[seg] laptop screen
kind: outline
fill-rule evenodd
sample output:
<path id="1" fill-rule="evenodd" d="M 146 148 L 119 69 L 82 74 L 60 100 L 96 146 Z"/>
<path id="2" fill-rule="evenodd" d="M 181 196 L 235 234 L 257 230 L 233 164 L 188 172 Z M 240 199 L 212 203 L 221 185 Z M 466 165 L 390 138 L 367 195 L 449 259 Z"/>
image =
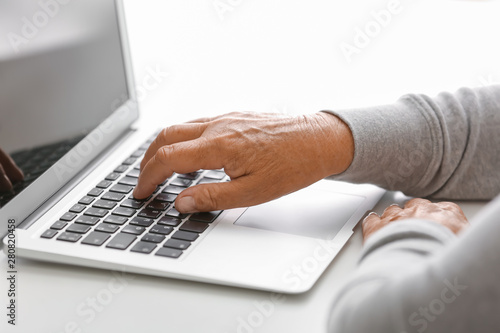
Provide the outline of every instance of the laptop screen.
<path id="1" fill-rule="evenodd" d="M 82 139 L 108 117 L 129 98 L 116 4 L 114 0 L 0 0 L 0 148 L 14 160 L 24 173 L 24 181 L 15 183 L 12 190 L 0 192 L 0 209 L 25 190 Z"/>

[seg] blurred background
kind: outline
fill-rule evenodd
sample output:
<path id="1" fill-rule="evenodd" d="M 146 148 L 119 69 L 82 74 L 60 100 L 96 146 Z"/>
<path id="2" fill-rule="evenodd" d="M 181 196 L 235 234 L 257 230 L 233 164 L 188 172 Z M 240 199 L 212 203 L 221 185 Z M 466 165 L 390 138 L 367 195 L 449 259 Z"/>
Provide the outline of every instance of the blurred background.
<path id="1" fill-rule="evenodd" d="M 133 59 L 138 83 L 147 73 L 147 69 L 159 66 L 170 76 L 142 101 L 144 111 L 169 123 L 186 120 L 204 114 L 217 114 L 238 110 L 292 113 L 311 113 L 323 109 L 349 108 L 394 102 L 399 96 L 410 92 L 434 95 L 442 91 L 453 91 L 462 86 L 479 86 L 500 82 L 500 46 L 498 41 L 500 2 L 496 1 L 373 0 L 343 1 L 319 0 L 309 1 L 217 0 L 169 1 L 144 0 L 139 2 L 125 0 Z M 395 13 L 384 19 L 383 11 L 389 12 L 392 7 Z M 360 30 L 369 38 L 367 43 L 360 35 Z M 351 51 L 348 58 L 343 48 Z"/>

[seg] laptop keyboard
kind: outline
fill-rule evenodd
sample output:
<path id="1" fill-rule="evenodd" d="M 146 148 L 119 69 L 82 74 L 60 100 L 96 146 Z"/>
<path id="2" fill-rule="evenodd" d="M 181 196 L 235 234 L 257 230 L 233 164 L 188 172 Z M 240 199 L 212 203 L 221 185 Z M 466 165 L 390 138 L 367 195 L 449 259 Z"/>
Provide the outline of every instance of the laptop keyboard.
<path id="1" fill-rule="evenodd" d="M 141 158 L 154 138 L 150 139 L 119 165 L 75 204 L 46 230 L 42 233 L 41 238 L 51 239 L 55 237 L 58 241 L 62 241 L 107 248 L 117 250 L 148 254 L 171 258 L 179 258 L 185 250 L 189 248 L 219 215 L 223 211 L 218 211 L 189 214 L 182 214 L 175 209 L 174 202 L 178 194 L 188 187 L 198 184 L 226 181 L 228 176 L 221 170 L 203 170 L 187 174 L 175 174 L 158 186 L 155 191 L 150 197 L 143 200 L 136 200 L 132 194 L 134 188 L 137 184 Z"/>
<path id="2" fill-rule="evenodd" d="M 16 151 L 10 155 L 23 172 L 25 177 L 23 181 L 16 183 L 11 191 L 0 193 L 0 209 L 19 193 L 26 188 L 78 143 L 83 137 L 79 136 L 71 139 L 58 142 L 53 144 L 36 147 L 28 150 Z"/>

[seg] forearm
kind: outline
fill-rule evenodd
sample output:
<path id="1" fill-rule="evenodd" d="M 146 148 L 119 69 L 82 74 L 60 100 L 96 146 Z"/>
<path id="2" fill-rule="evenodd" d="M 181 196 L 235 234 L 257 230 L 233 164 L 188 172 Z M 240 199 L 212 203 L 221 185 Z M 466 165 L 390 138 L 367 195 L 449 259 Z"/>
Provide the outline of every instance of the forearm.
<path id="1" fill-rule="evenodd" d="M 475 89 L 462 89 L 453 95 L 444 93 L 433 99 L 420 95 L 409 95 L 402 97 L 396 104 L 370 108 L 339 111 L 330 111 L 349 125 L 354 139 L 355 149 L 353 161 L 346 171 L 330 178 L 361 183 L 373 183 L 391 190 L 400 190 L 411 196 L 456 199 L 490 199 L 500 192 L 500 156 L 498 147 L 500 147 L 500 85 Z"/>
<path id="2" fill-rule="evenodd" d="M 429 281 L 418 280 L 404 286 L 401 277 L 411 272 L 415 275 L 421 275 L 421 270 L 428 257 L 442 250 L 445 246 L 456 238 L 449 230 L 433 222 L 422 220 L 408 220 L 391 224 L 370 237 L 363 251 L 358 268 L 347 284 L 342 288 L 333 306 L 329 324 L 329 332 L 354 332 L 358 333 L 367 332 L 382 332 L 387 333 L 405 331 L 407 315 L 400 311 L 411 298 L 412 290 L 419 289 L 419 285 Z"/>
<path id="3" fill-rule="evenodd" d="M 492 203 L 472 221 L 472 227 L 457 239 L 447 228 L 429 221 L 410 220 L 395 222 L 380 230 L 369 238 L 363 253 L 359 267 L 346 285 L 342 287 L 333 306 L 329 323 L 329 332 L 382 332 L 386 333 L 395 332 L 497 332 L 500 328 L 500 319 L 497 314 L 500 309 L 500 289 L 497 282 L 500 271 L 500 244 L 496 238 L 500 230 L 500 198 Z"/>

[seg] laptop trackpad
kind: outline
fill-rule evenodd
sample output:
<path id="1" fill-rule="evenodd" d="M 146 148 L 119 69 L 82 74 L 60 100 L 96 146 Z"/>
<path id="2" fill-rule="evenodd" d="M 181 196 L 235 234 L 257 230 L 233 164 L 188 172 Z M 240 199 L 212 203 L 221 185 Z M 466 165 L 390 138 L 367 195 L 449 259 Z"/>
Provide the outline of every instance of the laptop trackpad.
<path id="1" fill-rule="evenodd" d="M 333 192 L 310 188 L 306 188 L 273 201 L 249 208 L 233 223 L 237 225 L 279 232 L 324 239 L 333 239 L 334 237 L 354 213 L 362 202 L 364 201 L 365 197 Z"/>

